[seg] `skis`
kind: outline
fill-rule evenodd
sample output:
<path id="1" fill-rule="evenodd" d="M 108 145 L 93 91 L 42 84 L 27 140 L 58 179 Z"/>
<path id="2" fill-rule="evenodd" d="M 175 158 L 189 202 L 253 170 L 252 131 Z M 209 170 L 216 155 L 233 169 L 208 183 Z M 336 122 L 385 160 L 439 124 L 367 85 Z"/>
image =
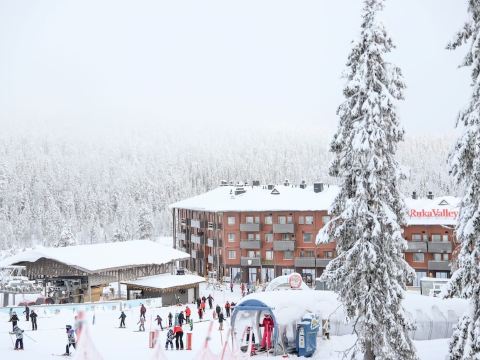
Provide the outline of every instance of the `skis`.
<path id="1" fill-rule="evenodd" d="M 61 354 L 56 354 L 52 353 L 51 356 L 66 357 L 72 356 L 70 355 L 72 354 L 65 354 L 67 353 Z"/>

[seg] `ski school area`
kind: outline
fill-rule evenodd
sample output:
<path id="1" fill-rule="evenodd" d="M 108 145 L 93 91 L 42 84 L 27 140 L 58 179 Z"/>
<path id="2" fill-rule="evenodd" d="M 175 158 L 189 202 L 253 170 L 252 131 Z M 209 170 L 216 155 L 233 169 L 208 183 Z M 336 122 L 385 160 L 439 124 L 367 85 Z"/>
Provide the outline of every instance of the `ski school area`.
<path id="1" fill-rule="evenodd" d="M 299 274 L 294 274 L 275 279 L 266 289 L 243 296 L 239 285 L 235 284 L 231 290 L 228 285 L 214 288 L 205 282 L 200 285 L 200 298 L 205 298 L 205 310 L 201 321 L 196 302 L 162 307 L 159 299 L 83 304 L 43 305 L 30 307 L 38 314 L 36 331 L 31 331 L 31 323 L 26 321 L 23 307 L 13 307 L 19 319 L 17 326 L 23 330 L 24 351 L 14 351 L 15 335 L 11 334 L 10 308 L 1 308 L 0 315 L 0 359 L 50 359 L 64 354 L 69 342 L 67 324 L 79 333 L 76 349 L 70 347 L 71 357 L 77 359 L 239 359 L 248 357 L 295 358 L 311 354 L 313 359 L 341 360 L 343 351 L 350 347 L 355 341 L 350 324 L 344 322 L 345 315 L 333 292 L 312 290 L 302 283 L 293 290 L 289 285 L 296 283 L 288 278 Z M 443 359 L 448 351 L 448 337 L 466 305 L 462 299 L 445 300 L 408 293 L 404 305 L 409 315 L 417 325 L 417 329 L 412 335 L 421 360 Z M 187 305 L 191 310 L 192 325 L 183 323 L 183 350 L 176 350 L 176 337 L 165 351 L 170 329 L 174 329 L 182 310 L 184 316 Z M 225 303 L 235 303 L 230 317 L 226 316 Z M 216 310 L 218 304 L 225 319 L 221 326 Z M 124 328 L 120 326 L 122 309 L 126 315 Z M 168 327 L 169 312 L 172 314 L 172 327 Z M 145 331 L 139 331 L 143 318 Z M 158 315 L 162 320 L 161 328 L 157 320 Z M 209 295 L 212 299 L 211 310 L 208 301 Z M 143 317 L 141 303 L 146 307 Z M 262 351 L 263 346 L 271 350 Z"/>

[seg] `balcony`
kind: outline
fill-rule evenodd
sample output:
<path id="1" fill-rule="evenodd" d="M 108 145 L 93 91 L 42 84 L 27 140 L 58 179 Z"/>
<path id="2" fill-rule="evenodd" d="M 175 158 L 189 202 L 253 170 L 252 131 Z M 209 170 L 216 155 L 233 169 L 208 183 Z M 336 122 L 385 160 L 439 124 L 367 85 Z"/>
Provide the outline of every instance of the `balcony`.
<path id="1" fill-rule="evenodd" d="M 273 224 L 273 233 L 288 233 L 293 234 L 294 232 L 294 224 Z"/>
<path id="2" fill-rule="evenodd" d="M 204 228 L 205 226 L 205 222 L 200 220 L 191 219 L 190 222 L 190 226 L 193 228 Z"/>
<path id="3" fill-rule="evenodd" d="M 452 251 L 452 244 L 449 242 L 429 242 L 428 245 L 428 252 L 431 253 L 451 253 Z"/>
<path id="4" fill-rule="evenodd" d="M 241 257 L 241 266 L 250 266 L 257 267 L 261 266 L 261 262 L 260 258 L 252 257 Z"/>
<path id="5" fill-rule="evenodd" d="M 268 260 L 262 259 L 261 262 L 263 266 L 271 266 L 275 265 L 275 264 L 274 260 Z"/>
<path id="6" fill-rule="evenodd" d="M 246 224 L 240 224 L 240 231 L 245 232 L 259 232 L 261 229 L 261 225 L 258 223 L 250 223 Z"/>
<path id="7" fill-rule="evenodd" d="M 208 263 L 213 264 L 214 262 L 214 256 L 212 255 L 208 255 Z"/>
<path id="8" fill-rule="evenodd" d="M 407 241 L 407 248 L 405 252 L 427 252 L 427 243 L 422 241 L 417 241 L 419 242 L 413 241 Z"/>
<path id="9" fill-rule="evenodd" d="M 241 240 L 240 243 L 240 249 L 259 250 L 261 247 L 261 241 L 259 240 Z"/>
<path id="10" fill-rule="evenodd" d="M 191 242 L 197 244 L 202 245 L 200 244 L 204 244 L 204 236 L 200 235 L 196 235 L 192 234 L 191 237 Z"/>
<path id="11" fill-rule="evenodd" d="M 197 251 L 196 250 L 192 250 L 191 253 L 191 257 L 193 258 L 197 258 Z"/>
<path id="12" fill-rule="evenodd" d="M 311 268 L 315 268 L 316 264 L 316 260 L 315 257 L 295 257 L 294 262 L 294 266 L 297 267 L 304 268 L 306 267 Z"/>
<path id="13" fill-rule="evenodd" d="M 208 238 L 207 241 L 207 246 L 210 247 L 214 247 L 214 239 Z"/>
<path id="14" fill-rule="evenodd" d="M 327 266 L 328 264 L 332 259 L 326 259 L 328 258 L 321 259 L 317 258 L 316 261 L 316 267 L 323 267 L 323 268 Z"/>
<path id="15" fill-rule="evenodd" d="M 291 240 L 277 240 L 273 241 L 273 250 L 276 251 L 294 251 L 295 247 L 295 241 Z"/>
<path id="16" fill-rule="evenodd" d="M 186 234 L 181 232 L 177 232 L 176 234 L 177 240 L 181 240 L 185 241 L 186 239 Z"/>
<path id="17" fill-rule="evenodd" d="M 450 271 L 451 269 L 449 263 L 449 261 L 428 261 L 428 270 L 441 271 Z"/>

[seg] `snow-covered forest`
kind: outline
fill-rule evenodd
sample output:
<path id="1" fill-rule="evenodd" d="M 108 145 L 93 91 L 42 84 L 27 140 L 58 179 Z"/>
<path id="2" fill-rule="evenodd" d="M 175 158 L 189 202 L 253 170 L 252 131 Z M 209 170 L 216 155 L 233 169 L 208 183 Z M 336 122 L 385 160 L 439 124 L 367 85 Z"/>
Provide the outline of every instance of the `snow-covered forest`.
<path id="1" fill-rule="evenodd" d="M 168 204 L 213 188 L 222 180 L 243 181 L 257 179 L 265 183 L 278 183 L 287 177 L 292 183 L 320 181 L 333 182 L 328 176 L 330 134 L 322 135 L 321 129 L 260 129 L 216 130 L 199 129 L 183 134 L 177 130 L 166 130 L 161 134 L 121 136 L 101 141 L 92 138 L 88 140 L 69 137 L 24 134 L 20 135 L 0 136 L 0 249 L 28 247 L 35 244 L 54 245 L 63 242 L 89 243 L 151 237 L 171 234 L 171 217 Z M 411 137 L 407 137 L 399 152 L 399 162 L 404 165 L 408 179 L 402 184 L 405 194 L 415 190 L 423 196 L 428 190 L 438 194 L 454 193 L 445 163 L 454 137 Z"/>

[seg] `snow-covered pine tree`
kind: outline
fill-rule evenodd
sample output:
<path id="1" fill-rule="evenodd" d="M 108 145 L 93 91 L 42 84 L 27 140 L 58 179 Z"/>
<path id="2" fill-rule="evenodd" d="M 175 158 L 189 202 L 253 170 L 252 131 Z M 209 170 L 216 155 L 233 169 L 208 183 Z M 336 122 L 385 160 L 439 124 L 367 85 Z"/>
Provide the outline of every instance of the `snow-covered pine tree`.
<path id="1" fill-rule="evenodd" d="M 463 45 L 468 43 L 468 51 L 461 66 L 471 67 L 472 86 L 472 94 L 469 104 L 459 115 L 457 121 L 457 127 L 462 127 L 463 133 L 459 138 L 449 158 L 453 175 L 458 184 L 465 186 L 465 194 L 461 201 L 459 219 L 456 230 L 456 236 L 460 246 L 456 263 L 457 270 L 453 274 L 446 292 L 447 297 L 459 296 L 470 300 L 470 307 L 459 321 L 450 342 L 450 350 L 449 355 L 451 360 L 480 360 L 480 215 L 479 211 L 480 205 L 480 88 L 479 80 L 480 68 L 480 0 L 469 0 L 468 12 L 471 17 L 447 48 L 454 50 Z"/>
<path id="2" fill-rule="evenodd" d="M 354 44 L 347 62 L 345 100 L 338 108 L 339 126 L 331 144 L 331 151 L 335 155 L 330 167 L 330 175 L 340 179 L 341 189 L 332 206 L 332 219 L 319 234 L 316 241 L 335 240 L 337 245 L 337 258 L 331 261 L 322 276 L 337 293 L 353 324 L 357 340 L 351 350 L 351 358 L 379 359 L 417 359 L 415 349 L 408 333 L 413 327 L 407 319 L 401 303 L 404 296 L 406 281 L 413 278 L 414 273 L 403 257 L 403 251 L 406 247 L 401 228 L 405 215 L 405 207 L 398 186 L 401 175 L 395 156 L 398 143 L 403 140 L 404 132 L 396 115 L 395 102 L 403 98 L 404 83 L 399 68 L 385 61 L 384 56 L 394 48 L 392 41 L 377 17 L 384 5 L 384 0 L 364 0 L 360 38 Z"/>
<path id="3" fill-rule="evenodd" d="M 67 225 L 63 227 L 59 240 L 54 243 L 53 246 L 56 247 L 61 247 L 72 246 L 76 244 L 75 237 L 71 230 L 70 226 Z"/>
<path id="4" fill-rule="evenodd" d="M 146 205 L 140 209 L 138 220 L 138 227 L 139 239 L 145 240 L 146 239 L 152 239 L 153 235 L 153 226 L 151 216 L 151 212 L 147 209 Z"/>

